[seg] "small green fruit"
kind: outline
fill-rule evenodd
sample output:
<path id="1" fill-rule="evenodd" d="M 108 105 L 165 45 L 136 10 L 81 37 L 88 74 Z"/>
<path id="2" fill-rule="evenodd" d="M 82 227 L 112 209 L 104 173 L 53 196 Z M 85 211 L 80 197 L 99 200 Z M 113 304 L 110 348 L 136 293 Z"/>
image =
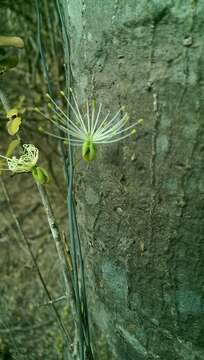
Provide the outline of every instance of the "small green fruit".
<path id="1" fill-rule="evenodd" d="M 49 182 L 49 178 L 48 174 L 45 169 L 41 168 L 42 167 L 34 166 L 32 170 L 32 174 L 34 178 L 36 181 L 37 182 L 42 185 L 47 184 Z"/>
<path id="2" fill-rule="evenodd" d="M 94 143 L 90 141 L 88 141 L 84 143 L 82 147 L 82 156 L 85 160 L 90 161 L 94 160 L 96 156 L 96 151 L 97 153 L 96 147 Z"/>

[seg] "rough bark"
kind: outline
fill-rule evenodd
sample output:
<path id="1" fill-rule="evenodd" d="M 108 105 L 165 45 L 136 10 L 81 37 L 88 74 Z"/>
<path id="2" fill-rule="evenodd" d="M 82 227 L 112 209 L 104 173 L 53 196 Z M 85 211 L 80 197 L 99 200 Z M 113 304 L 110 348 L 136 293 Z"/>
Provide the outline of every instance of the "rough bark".
<path id="1" fill-rule="evenodd" d="M 138 136 L 130 138 L 118 144 L 101 146 L 98 150 L 97 159 L 88 166 L 82 162 L 77 166 L 76 185 L 77 206 L 83 243 L 91 318 L 96 330 L 107 337 L 110 350 L 109 359 L 128 360 L 164 359 L 169 360 L 200 360 L 204 358 L 204 269 L 203 265 L 204 249 L 203 243 L 204 223 L 204 174 L 203 169 L 204 137 L 203 102 L 204 70 L 204 49 L 203 44 L 204 22 L 204 1 L 170 0 L 165 1 L 133 0 L 81 0 L 63 0 L 66 23 L 71 42 L 71 61 L 74 78 L 74 87 L 82 104 L 92 93 L 104 106 L 104 110 L 109 108 L 114 111 L 124 104 L 129 112 L 131 121 L 144 117 L 144 125 L 138 132 Z"/>

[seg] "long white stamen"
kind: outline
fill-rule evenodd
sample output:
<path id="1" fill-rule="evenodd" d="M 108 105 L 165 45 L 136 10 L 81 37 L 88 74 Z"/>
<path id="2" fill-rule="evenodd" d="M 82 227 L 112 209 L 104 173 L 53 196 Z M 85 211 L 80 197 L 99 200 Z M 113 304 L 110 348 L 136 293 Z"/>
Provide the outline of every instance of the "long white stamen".
<path id="1" fill-rule="evenodd" d="M 108 126 L 108 129 L 115 120 L 116 120 L 122 109 L 122 108 L 118 110 L 118 111 L 114 116 L 108 123 L 104 125 L 105 121 L 102 122 L 102 123 L 97 130 L 98 131 L 102 130 L 100 129 L 105 130 Z"/>
<path id="2" fill-rule="evenodd" d="M 49 131 L 43 129 L 39 129 L 39 131 L 49 136 L 52 136 L 53 137 L 64 141 L 68 141 L 68 138 L 62 137 L 59 135 L 54 134 L 49 132 Z"/>
<path id="3" fill-rule="evenodd" d="M 64 126 L 56 122 L 55 120 L 49 119 L 54 125 L 66 133 L 71 135 L 80 139 L 84 139 L 84 135 L 81 135 L 81 133 L 77 133 L 77 132 L 73 130 L 68 127 L 67 128 Z"/>
<path id="4" fill-rule="evenodd" d="M 123 130 L 117 131 L 117 135 L 127 131 L 131 129 L 133 129 L 134 131 L 135 126 L 136 126 L 144 121 L 142 120 L 144 119 L 141 119 L 139 120 L 135 123 L 127 127 L 122 129 Z M 132 135 L 132 132 L 131 133 Z"/>
<path id="5" fill-rule="evenodd" d="M 69 123 L 69 130 L 66 126 L 59 123 L 57 121 L 50 118 L 45 115 L 38 109 L 35 110 L 38 112 L 45 118 L 63 131 L 67 133 L 68 133 L 68 131 L 73 133 L 75 135 L 73 136 L 78 136 L 80 132 L 81 136 L 82 139 L 84 136 L 82 131 L 76 127 L 76 129 L 74 129 Z M 56 111 L 56 115 L 58 116 L 59 119 L 60 113 L 59 115 Z M 54 111 L 53 107 L 52 110 Z"/>
<path id="6" fill-rule="evenodd" d="M 79 127 L 78 127 L 67 117 L 66 121 L 64 121 L 64 118 L 62 122 L 64 127 L 69 127 L 69 129 L 76 132 L 77 133 L 81 133 L 82 137 L 83 135 L 82 129 L 81 131 Z M 57 118 L 61 119 L 62 117 L 57 111 L 57 110 L 52 107 L 52 111 L 56 114 Z M 58 121 L 54 120 L 51 122 L 56 121 L 57 124 L 57 122 Z M 52 120 L 50 119 L 49 119 L 50 121 Z"/>
<path id="7" fill-rule="evenodd" d="M 90 133 L 91 129 L 90 118 L 89 111 L 89 107 L 88 100 L 86 104 L 87 111 L 86 115 L 88 123 L 88 133 Z"/>
<path id="8" fill-rule="evenodd" d="M 56 108 L 64 117 L 68 122 L 70 122 L 73 126 L 77 128 L 78 131 L 79 129 L 75 123 L 74 125 L 74 122 L 69 118 L 65 112 L 61 110 L 61 109 L 49 95 L 47 95 L 51 102 L 54 106 L 56 109 L 52 109 L 53 111 L 55 110 L 55 113 L 57 113 Z M 78 121 L 81 123 L 81 121 L 76 112 L 72 106 L 68 99 L 65 95 L 63 95 L 67 101 L 69 105 L 73 110 Z M 66 122 L 65 120 L 65 125 L 67 125 Z"/>
<path id="9" fill-rule="evenodd" d="M 63 95 L 65 98 L 69 106 L 70 106 L 76 117 L 79 121 L 81 124 L 83 128 L 85 133 L 87 133 L 87 129 L 85 125 L 80 111 L 76 100 L 74 95 L 72 91 L 72 89 L 69 90 L 72 92 L 72 96 L 76 107 L 77 111 L 76 111 L 67 97 L 63 92 Z"/>
<path id="10" fill-rule="evenodd" d="M 99 107 L 98 113 L 96 119 L 96 120 L 91 132 L 91 135 L 93 135 L 99 120 L 100 115 L 102 106 L 102 104 L 100 104 Z"/>
<path id="11" fill-rule="evenodd" d="M 98 117 L 98 114 L 95 122 L 95 126 L 94 124 L 95 114 L 95 103 L 93 99 L 92 104 L 92 108 L 91 123 L 91 133 L 95 132 L 94 131 L 94 128 L 96 125 Z"/>
<path id="12" fill-rule="evenodd" d="M 109 139 L 111 140 L 107 140 L 103 141 L 104 140 L 100 141 L 97 141 L 98 144 L 106 144 L 116 142 L 131 136 L 132 134 L 131 132 L 121 137 L 113 139 L 114 140 Z"/>
<path id="13" fill-rule="evenodd" d="M 107 127 L 100 130 L 101 131 L 96 131 L 95 136 L 98 137 L 110 134 L 110 133 L 113 134 L 113 133 L 118 131 L 123 127 L 125 123 L 125 119 L 127 115 L 126 113 L 118 122 L 118 123 L 115 124 L 111 126 L 107 126 Z"/>

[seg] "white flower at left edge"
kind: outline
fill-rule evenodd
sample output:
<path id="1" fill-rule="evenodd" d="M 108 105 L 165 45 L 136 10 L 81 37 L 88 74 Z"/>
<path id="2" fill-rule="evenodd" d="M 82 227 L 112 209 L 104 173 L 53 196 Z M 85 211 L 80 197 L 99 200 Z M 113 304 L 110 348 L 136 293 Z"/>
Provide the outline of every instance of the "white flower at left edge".
<path id="1" fill-rule="evenodd" d="M 24 144 L 23 147 L 23 153 L 20 157 L 12 156 L 11 158 L 0 155 L 0 158 L 5 159 L 7 163 L 7 168 L 0 169 L 1 170 L 7 170 L 12 172 L 13 173 L 31 172 L 32 170 L 36 165 L 38 160 L 39 154 L 39 150 L 32 144 Z"/>

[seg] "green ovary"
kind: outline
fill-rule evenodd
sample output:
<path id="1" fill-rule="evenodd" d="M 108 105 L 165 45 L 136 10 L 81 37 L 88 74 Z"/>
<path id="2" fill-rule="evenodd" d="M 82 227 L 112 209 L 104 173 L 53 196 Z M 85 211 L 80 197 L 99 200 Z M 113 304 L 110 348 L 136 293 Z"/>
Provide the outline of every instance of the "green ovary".
<path id="1" fill-rule="evenodd" d="M 96 151 L 96 147 L 95 144 L 91 141 L 89 140 L 85 142 L 82 147 L 82 157 L 87 161 L 91 161 L 95 159 L 97 150 Z"/>

